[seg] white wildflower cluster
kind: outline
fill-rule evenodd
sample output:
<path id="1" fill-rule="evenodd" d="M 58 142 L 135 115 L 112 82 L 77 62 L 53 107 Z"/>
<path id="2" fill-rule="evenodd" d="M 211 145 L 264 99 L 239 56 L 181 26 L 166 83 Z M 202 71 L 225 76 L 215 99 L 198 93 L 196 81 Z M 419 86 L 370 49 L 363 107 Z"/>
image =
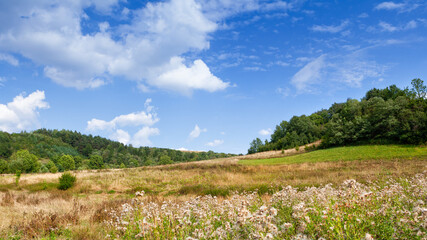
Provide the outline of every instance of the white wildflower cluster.
<path id="1" fill-rule="evenodd" d="M 225 199 L 219 199 L 213 196 L 199 196 L 183 202 L 175 201 L 165 201 L 161 203 L 152 202 L 142 193 L 137 193 L 135 198 L 131 203 L 122 205 L 121 211 L 110 211 L 111 219 L 106 222 L 110 228 L 110 236 L 118 238 L 167 239 L 336 239 L 340 238 L 357 239 L 389 239 L 410 238 L 427 239 L 427 209 L 426 205 L 427 193 L 427 180 L 424 174 L 420 174 L 409 180 L 390 180 L 386 183 L 365 185 L 353 180 L 347 180 L 340 186 L 336 188 L 329 184 L 322 187 L 312 187 L 301 190 L 288 186 L 272 195 L 267 201 L 260 197 L 256 192 L 242 193 L 235 193 Z"/>

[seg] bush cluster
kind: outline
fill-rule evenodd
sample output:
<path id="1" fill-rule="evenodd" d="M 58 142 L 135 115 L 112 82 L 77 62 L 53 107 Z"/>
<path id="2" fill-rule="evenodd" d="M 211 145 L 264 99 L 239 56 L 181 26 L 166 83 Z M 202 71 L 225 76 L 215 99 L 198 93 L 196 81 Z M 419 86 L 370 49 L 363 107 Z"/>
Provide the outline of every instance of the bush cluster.
<path id="1" fill-rule="evenodd" d="M 59 179 L 59 184 L 58 189 L 62 190 L 66 190 L 74 186 L 76 179 L 77 178 L 69 173 L 63 173 Z"/>

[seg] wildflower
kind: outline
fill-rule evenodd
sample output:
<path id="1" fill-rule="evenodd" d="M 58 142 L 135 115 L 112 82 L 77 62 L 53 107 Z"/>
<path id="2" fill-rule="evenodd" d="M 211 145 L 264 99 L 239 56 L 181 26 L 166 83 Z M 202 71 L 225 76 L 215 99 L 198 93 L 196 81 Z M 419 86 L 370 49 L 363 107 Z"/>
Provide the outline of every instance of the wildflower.
<path id="1" fill-rule="evenodd" d="M 368 233 L 367 232 L 364 239 L 367 240 L 374 240 L 374 238 Z"/>
<path id="2" fill-rule="evenodd" d="M 288 229 L 292 227 L 293 226 L 292 223 L 284 223 L 283 226 L 284 229 Z"/>
<path id="3" fill-rule="evenodd" d="M 273 206 L 271 209 L 270 207 L 270 215 L 275 216 L 276 216 L 278 212 L 277 209 L 276 210 Z"/>

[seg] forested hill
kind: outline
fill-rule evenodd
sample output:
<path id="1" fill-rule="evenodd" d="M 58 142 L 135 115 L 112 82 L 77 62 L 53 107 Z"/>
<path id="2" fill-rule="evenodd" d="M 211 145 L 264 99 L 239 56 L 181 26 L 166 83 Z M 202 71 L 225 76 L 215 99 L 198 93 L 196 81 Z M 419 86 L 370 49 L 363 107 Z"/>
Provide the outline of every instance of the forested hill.
<path id="1" fill-rule="evenodd" d="M 426 87 L 421 79 L 413 79 L 411 88 L 400 89 L 396 86 L 392 85 L 384 89 L 370 89 L 361 100 L 349 99 L 343 103 L 335 103 L 328 109 L 323 109 L 310 115 L 294 116 L 288 121 L 282 121 L 275 129 L 270 139 L 263 141 L 257 138 L 250 143 L 249 153 L 292 148 L 322 139 L 322 147 L 362 143 L 391 143 L 414 144 L 423 144 L 427 142 L 427 98 Z"/>
<path id="2" fill-rule="evenodd" d="M 165 164 L 169 164 L 177 162 L 185 162 L 233 156 L 232 154 L 216 153 L 211 151 L 207 152 L 184 152 L 170 149 L 143 147 L 137 148 L 125 145 L 121 143 L 97 136 L 87 135 L 82 134 L 75 131 L 40 129 L 29 133 L 25 132 L 11 134 L 0 131 L 0 173 L 33 172 L 62 171 L 66 170 L 81 169 L 118 168 Z"/>

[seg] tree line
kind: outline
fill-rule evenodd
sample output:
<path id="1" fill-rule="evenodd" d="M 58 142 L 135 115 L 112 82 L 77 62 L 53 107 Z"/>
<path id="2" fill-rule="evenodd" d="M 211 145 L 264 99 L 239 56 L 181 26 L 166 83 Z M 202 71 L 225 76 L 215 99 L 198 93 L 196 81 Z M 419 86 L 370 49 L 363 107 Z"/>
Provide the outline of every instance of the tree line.
<path id="1" fill-rule="evenodd" d="M 165 148 L 135 147 L 97 136 L 85 135 L 75 131 L 40 129 L 32 132 L 10 133 L 0 131 L 0 173 L 11 173 L 52 172 L 72 170 L 113 168 L 127 168 L 143 166 L 159 165 L 228 157 L 234 154 L 216 153 L 212 151 L 204 152 L 186 152 Z"/>
<path id="2" fill-rule="evenodd" d="M 328 109 L 323 109 L 310 115 L 293 116 L 289 121 L 282 121 L 275 129 L 269 140 L 262 141 L 259 137 L 252 141 L 248 150 L 249 154 L 263 151 L 287 149 L 311 143 L 318 140 L 322 140 L 322 147 L 327 147 L 361 143 L 390 143 L 413 144 L 423 144 L 427 142 L 427 94 L 426 87 L 421 79 L 412 79 L 410 90 L 408 86 L 402 90 L 395 85 L 382 89 L 374 88 L 368 91 L 360 101 L 356 99 L 349 99 L 343 103 L 335 103 Z"/>

